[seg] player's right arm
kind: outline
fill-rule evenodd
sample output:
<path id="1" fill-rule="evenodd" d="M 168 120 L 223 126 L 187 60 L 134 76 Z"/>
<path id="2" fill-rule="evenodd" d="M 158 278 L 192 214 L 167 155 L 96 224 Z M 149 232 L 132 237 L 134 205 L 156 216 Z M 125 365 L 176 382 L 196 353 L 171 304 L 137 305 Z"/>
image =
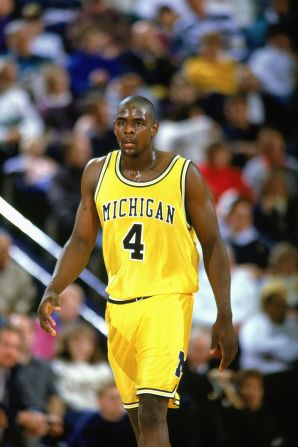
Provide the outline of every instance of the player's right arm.
<path id="1" fill-rule="evenodd" d="M 94 195 L 98 179 L 104 160 L 93 159 L 89 162 L 84 171 L 81 183 L 81 200 L 77 212 L 74 227 L 70 237 L 63 249 L 56 264 L 53 275 L 49 284 L 45 291 L 37 311 L 40 320 L 40 324 L 42 328 L 51 335 L 56 335 L 55 327 L 55 323 L 51 316 L 52 310 L 60 310 L 59 298 L 59 294 L 78 277 L 87 264 L 91 253 L 95 245 L 97 236 L 100 226 L 98 215 L 95 204 Z"/>

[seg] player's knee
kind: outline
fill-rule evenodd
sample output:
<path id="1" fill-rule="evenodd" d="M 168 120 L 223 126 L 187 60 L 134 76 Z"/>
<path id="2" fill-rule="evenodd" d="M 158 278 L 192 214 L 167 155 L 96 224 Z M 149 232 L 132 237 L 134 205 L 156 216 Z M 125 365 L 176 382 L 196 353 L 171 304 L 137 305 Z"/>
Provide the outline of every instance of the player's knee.
<path id="1" fill-rule="evenodd" d="M 139 415 L 139 424 L 141 431 L 148 430 L 157 429 L 166 423 L 167 405 L 167 400 L 159 397 L 148 395 L 144 395 L 140 398 Z"/>

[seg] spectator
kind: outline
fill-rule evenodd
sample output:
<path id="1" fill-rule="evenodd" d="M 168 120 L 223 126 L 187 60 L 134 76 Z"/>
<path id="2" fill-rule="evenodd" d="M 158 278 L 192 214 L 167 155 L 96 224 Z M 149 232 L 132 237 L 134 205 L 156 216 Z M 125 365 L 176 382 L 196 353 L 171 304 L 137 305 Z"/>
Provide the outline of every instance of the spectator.
<path id="1" fill-rule="evenodd" d="M 87 23 L 82 27 L 79 42 L 79 46 L 74 53 L 70 55 L 68 63 L 68 69 L 71 81 L 71 87 L 73 92 L 76 97 L 86 94 L 91 89 L 100 87 L 104 88 L 109 81 L 123 73 L 124 70 L 123 63 L 120 58 L 120 47 L 110 29 L 106 29 L 107 27 L 101 26 L 100 28 L 92 24 Z"/>
<path id="2" fill-rule="evenodd" d="M 176 68 L 166 47 L 159 36 L 157 28 L 154 23 L 147 21 L 138 21 L 132 25 L 131 36 L 131 43 L 128 51 L 123 53 L 122 60 L 128 70 L 138 74 L 150 88 L 153 95 L 157 98 L 161 100 L 167 97 L 170 80 Z"/>
<path id="3" fill-rule="evenodd" d="M 86 97 L 83 106 L 84 106 L 82 115 L 78 119 L 75 124 L 74 131 L 77 134 L 89 139 L 91 143 L 92 147 L 93 156 L 103 156 L 117 147 L 117 140 L 116 140 L 111 122 L 111 115 L 108 102 L 103 96 L 95 93 L 92 93 Z"/>
<path id="4" fill-rule="evenodd" d="M 58 34 L 47 31 L 45 31 L 45 23 L 43 17 L 43 12 L 40 5 L 36 2 L 26 3 L 21 10 L 21 15 L 27 25 L 27 31 L 31 38 L 30 48 L 33 55 L 45 58 L 62 65 L 65 63 L 66 57 L 62 39 Z"/>
<path id="5" fill-rule="evenodd" d="M 254 224 L 261 235 L 271 246 L 280 241 L 290 239 L 290 229 L 288 215 L 289 217 L 290 195 L 289 186 L 283 173 L 273 169 L 265 181 L 259 194 L 257 202 L 254 209 Z"/>
<path id="6" fill-rule="evenodd" d="M 44 57 L 34 55 L 31 50 L 31 46 L 32 38 L 28 32 L 27 25 L 24 20 L 14 20 L 7 25 L 5 30 L 7 50 L 7 55 L 13 59 L 18 64 L 18 78 L 21 82 L 23 86 L 29 90 L 33 89 L 35 83 L 38 82 L 41 67 L 46 63 L 50 62 L 50 60 Z"/>
<path id="7" fill-rule="evenodd" d="M 287 291 L 287 297 L 290 310 L 293 310 L 293 316 L 298 318 L 298 252 L 297 247 L 286 242 L 280 242 L 274 246 L 270 253 L 268 265 L 269 265 L 268 274 L 265 278 L 265 283 L 275 281 L 277 281 L 283 284 Z"/>
<path id="8" fill-rule="evenodd" d="M 226 98 L 224 106 L 224 112 L 223 133 L 233 149 L 233 164 L 242 167 L 250 157 L 256 153 L 255 141 L 257 137 L 260 128 L 258 125 L 251 123 L 249 116 L 249 105 L 247 96 L 241 93 Z"/>
<path id="9" fill-rule="evenodd" d="M 5 27 L 9 22 L 12 18 L 15 5 L 15 4 L 14 0 L 2 0 L 0 4 L 0 54 L 5 52 L 6 50 L 5 35 Z"/>
<path id="10" fill-rule="evenodd" d="M 286 153 L 286 142 L 282 134 L 277 130 L 268 127 L 264 127 L 259 132 L 257 140 L 257 154 L 252 159 L 248 161 L 243 170 L 244 176 L 247 182 L 258 195 L 266 178 L 272 169 L 277 169 L 284 173 L 285 178 L 287 179 L 290 191 L 297 191 L 298 183 L 298 163 L 296 159 Z"/>
<path id="11" fill-rule="evenodd" d="M 210 347 L 211 343 L 210 333 L 209 329 L 199 326 L 194 326 L 191 332 L 188 356 L 187 360 L 183 368 L 183 374 L 179 388 L 179 392 L 181 396 L 181 408 L 179 411 L 182 416 L 175 421 L 175 425 L 172 430 L 177 438 L 182 431 L 183 435 L 180 443 L 174 440 L 174 445 L 186 445 L 187 447 L 193 445 L 212 446 L 212 442 L 214 441 L 212 428 L 212 417 L 209 398 L 213 391 L 213 387 L 208 377 L 208 373 L 210 369 L 211 365 Z M 192 438 L 193 444 L 185 438 L 185 431 L 193 433 Z"/>
<path id="12" fill-rule="evenodd" d="M 34 339 L 34 319 L 28 315 L 14 313 L 9 316 L 9 323 L 20 332 L 22 340 L 20 361 L 20 366 L 16 376 L 19 386 L 23 390 L 23 394 L 32 409 L 41 412 L 44 416 L 48 426 L 47 437 L 52 438 L 53 442 L 63 434 L 63 420 L 64 406 L 58 394 L 55 384 L 55 378 L 49 363 L 45 361 L 32 356 L 32 347 Z"/>
<path id="13" fill-rule="evenodd" d="M 11 239 L 8 234 L 0 231 L 0 293 L 1 297 L 0 302 L 0 313 L 7 316 L 10 312 L 27 312 L 33 309 L 36 295 L 36 288 L 30 276 L 20 267 L 13 261 L 11 259 L 9 254 L 12 243 Z"/>
<path id="14" fill-rule="evenodd" d="M 251 200 L 253 199 L 253 194 L 251 188 L 246 183 L 242 176 L 242 171 L 238 168 L 231 166 L 231 152 L 227 144 L 223 141 L 219 141 L 208 146 L 206 150 L 206 162 L 199 165 L 199 168 L 207 184 L 216 204 L 222 193 L 230 189 L 236 190 L 239 195 Z"/>
<path id="15" fill-rule="evenodd" d="M 243 324 L 240 330 L 239 336 L 241 352 L 240 360 L 242 368 L 254 368 L 265 374 L 286 371 L 293 369 L 298 360 L 298 328 L 297 321 L 288 318 L 288 314 L 287 291 L 283 286 L 275 282 L 266 284 L 261 292 L 261 297 L 262 311 Z"/>
<path id="16" fill-rule="evenodd" d="M 17 153 L 19 141 L 29 138 L 40 137 L 44 129 L 43 123 L 35 107 L 26 91 L 16 85 L 17 70 L 17 66 L 10 58 L 5 58 L 0 61 L 0 157 L 3 160 Z"/>
<path id="17" fill-rule="evenodd" d="M 155 139 L 156 146 L 163 151 L 165 147 L 169 150 L 190 159 L 195 163 L 201 163 L 205 158 L 205 152 L 208 145 L 217 140 L 220 136 L 220 129 L 212 119 L 206 115 L 200 107 L 195 104 L 190 104 L 180 108 L 172 112 L 172 118 L 161 121 L 159 131 Z"/>
<path id="18" fill-rule="evenodd" d="M 96 447 L 99 439 L 102 445 L 120 445 L 124 447 L 132 447 L 136 445 L 135 438 L 127 414 L 124 409 L 121 401 L 120 394 L 112 377 L 102 382 L 97 391 L 98 397 L 98 410 L 93 412 L 84 414 L 79 420 L 73 434 L 69 437 L 69 447 Z"/>
<path id="19" fill-rule="evenodd" d="M 112 372 L 107 362 L 103 360 L 103 356 L 98 347 L 98 343 L 96 331 L 90 326 L 84 323 L 78 323 L 64 328 L 59 335 L 56 356 L 51 363 L 56 376 L 56 382 L 59 393 L 64 402 L 69 413 L 90 410 L 94 410 L 98 407 L 96 395 L 97 390 L 106 379 L 112 377 Z"/>
<path id="20" fill-rule="evenodd" d="M 84 291 L 78 284 L 74 283 L 65 289 L 60 295 L 63 303 L 63 307 L 60 312 L 55 314 L 55 319 L 57 326 L 57 331 L 61 332 L 65 328 L 81 321 L 80 312 L 80 308 L 85 298 Z M 55 354 L 55 339 L 40 328 L 39 322 L 36 321 L 35 328 L 35 335 L 32 348 L 32 352 L 35 356 L 47 359 L 52 359 Z"/>
<path id="21" fill-rule="evenodd" d="M 297 67 L 297 63 L 291 49 L 291 43 L 286 30 L 279 26 L 273 26 L 268 30 L 267 45 L 254 51 L 251 55 L 249 61 L 249 65 L 252 71 L 261 83 L 262 89 L 264 93 L 264 99 L 268 117 L 270 117 L 270 124 L 278 128 L 283 131 L 289 131 L 292 124 L 291 115 L 291 108 L 293 104 L 294 95 L 297 85 L 296 79 Z"/>
<path id="22" fill-rule="evenodd" d="M 239 78 L 238 93 L 243 95 L 247 98 L 248 112 L 248 119 L 251 124 L 254 125 L 260 126 L 264 124 L 266 118 L 265 109 L 264 103 L 262 95 L 261 85 L 257 78 L 251 71 L 248 66 L 243 65 L 239 73 Z"/>
<path id="23" fill-rule="evenodd" d="M 67 72 L 64 67 L 54 64 L 50 64 L 44 66 L 41 72 L 41 86 L 34 93 L 37 107 L 44 120 L 47 129 L 52 139 L 59 139 L 63 134 L 71 129 L 74 124 L 77 113 L 76 106 L 74 102 L 73 96 L 70 90 L 69 77 Z"/>
<path id="24" fill-rule="evenodd" d="M 242 370 L 237 373 L 227 370 L 221 373 L 214 369 L 209 374 L 212 379 L 223 392 L 220 408 L 218 410 L 217 430 L 219 439 L 217 445 L 233 447 L 241 446 L 246 447 L 269 447 L 274 445 L 287 446 L 285 439 L 278 430 L 276 422 L 266 404 L 264 397 L 265 391 L 263 375 L 256 370 Z"/>
<path id="25" fill-rule="evenodd" d="M 109 106 L 111 120 L 111 124 L 113 123 L 117 113 L 117 109 L 119 102 L 127 96 L 139 95 L 144 96 L 152 101 L 156 109 L 156 113 L 159 114 L 159 104 L 157 100 L 153 95 L 149 87 L 144 82 L 138 73 L 134 72 L 129 72 L 119 76 L 111 81 L 108 85 L 104 93 L 105 98 L 108 102 Z"/>
<path id="26" fill-rule="evenodd" d="M 260 308 L 259 297 L 260 286 L 260 281 L 258 269 L 253 265 L 237 264 L 233 250 L 230 246 L 226 246 L 230 263 L 231 275 L 231 303 L 233 311 L 233 322 L 234 328 L 238 331 L 242 324 L 250 318 L 259 312 Z M 193 322 L 197 325 L 206 326 L 210 328 L 216 314 L 216 307 L 214 302 L 213 293 L 208 280 L 206 272 L 202 266 L 199 272 L 199 293 L 195 296 Z"/>
<path id="27" fill-rule="evenodd" d="M 51 209 L 49 220 L 50 230 L 55 240 L 62 245 L 64 244 L 69 237 L 73 226 L 77 207 L 80 201 L 80 180 L 85 166 L 92 156 L 91 148 L 89 140 L 81 135 L 77 135 L 73 134 L 67 139 L 64 151 L 64 163 L 60 167 L 52 180 L 51 186 L 48 191 L 48 198 Z"/>
<path id="28" fill-rule="evenodd" d="M 49 426 L 43 413 L 33 408 L 30 408 L 30 403 L 26 398 L 26 390 L 20 384 L 17 378 L 19 367 L 18 363 L 20 359 L 22 339 L 19 331 L 5 323 L 0 328 L 0 366 L 1 372 L 0 421 L 0 425 L 3 430 L 3 436 L 1 442 L 1 446 L 6 447 L 16 446 L 21 447 L 27 447 L 29 440 L 37 443 L 40 437 L 46 435 Z"/>
<path id="29" fill-rule="evenodd" d="M 237 89 L 237 72 L 239 68 L 236 62 L 224 54 L 223 49 L 222 37 L 218 32 L 204 34 L 201 47 L 199 54 L 193 57 L 187 58 L 185 60 L 183 68 L 187 80 L 188 80 L 196 87 L 198 91 L 207 94 L 214 93 L 218 93 L 222 95 L 226 95 L 235 93 Z M 217 76 L 220 71 L 221 76 Z"/>
<path id="30" fill-rule="evenodd" d="M 233 11 L 229 4 L 225 1 L 187 0 L 183 0 L 184 12 L 177 23 L 176 32 L 183 37 L 185 52 L 186 57 L 191 54 L 195 53 L 198 45 L 202 45 L 205 34 L 216 32 L 220 32 L 227 44 L 229 52 L 233 59 L 239 60 L 244 58 L 246 54 L 246 45 L 238 22 L 235 20 Z"/>
<path id="31" fill-rule="evenodd" d="M 252 204 L 246 199 L 240 197 L 233 202 L 226 218 L 226 228 L 222 226 L 222 230 L 224 241 L 230 245 L 234 250 L 236 262 L 240 264 L 254 264 L 261 269 L 265 269 L 267 266 L 269 252 L 269 248 L 264 241 L 262 241 L 258 232 L 253 224 L 253 211 Z"/>
<path id="32" fill-rule="evenodd" d="M 20 144 L 20 154 L 10 158 L 3 164 L 3 171 L 6 176 L 4 183 L 5 190 L 8 198 L 19 210 L 22 213 L 40 227 L 44 227 L 49 211 L 49 206 L 47 202 L 47 192 L 50 187 L 53 177 L 56 173 L 58 168 L 58 163 L 46 154 L 47 147 L 45 137 L 35 137 L 23 140 Z"/>

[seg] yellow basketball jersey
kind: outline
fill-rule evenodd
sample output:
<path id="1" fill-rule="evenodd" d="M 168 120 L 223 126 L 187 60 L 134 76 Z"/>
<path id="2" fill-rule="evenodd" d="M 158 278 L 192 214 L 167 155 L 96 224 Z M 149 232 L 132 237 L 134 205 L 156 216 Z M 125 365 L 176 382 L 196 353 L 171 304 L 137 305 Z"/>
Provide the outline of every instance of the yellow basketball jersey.
<path id="1" fill-rule="evenodd" d="M 121 151 L 115 151 L 108 154 L 100 175 L 95 193 L 95 201 L 103 233 L 103 254 L 108 277 L 107 293 L 114 299 L 124 300 L 144 296 L 148 296 L 169 293 L 192 293 L 198 290 L 198 253 L 196 247 L 196 237 L 193 229 L 188 225 L 184 206 L 185 196 L 185 181 L 187 169 L 190 161 L 183 158 L 179 155 L 175 156 L 163 173 L 153 180 L 142 182 L 137 182 L 129 180 L 122 175 L 120 168 Z"/>

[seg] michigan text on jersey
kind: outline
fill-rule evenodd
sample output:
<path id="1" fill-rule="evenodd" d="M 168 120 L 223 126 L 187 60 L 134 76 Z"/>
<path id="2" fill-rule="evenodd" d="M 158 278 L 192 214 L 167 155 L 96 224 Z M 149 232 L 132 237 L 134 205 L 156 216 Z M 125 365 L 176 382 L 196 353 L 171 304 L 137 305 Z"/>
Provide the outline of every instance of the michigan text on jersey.
<path id="1" fill-rule="evenodd" d="M 174 224 L 175 207 L 169 204 L 151 198 L 135 197 L 128 197 L 124 198 L 118 199 L 102 204 L 102 211 L 104 222 L 110 220 L 127 217 L 144 217 L 153 218 L 170 224 Z"/>

